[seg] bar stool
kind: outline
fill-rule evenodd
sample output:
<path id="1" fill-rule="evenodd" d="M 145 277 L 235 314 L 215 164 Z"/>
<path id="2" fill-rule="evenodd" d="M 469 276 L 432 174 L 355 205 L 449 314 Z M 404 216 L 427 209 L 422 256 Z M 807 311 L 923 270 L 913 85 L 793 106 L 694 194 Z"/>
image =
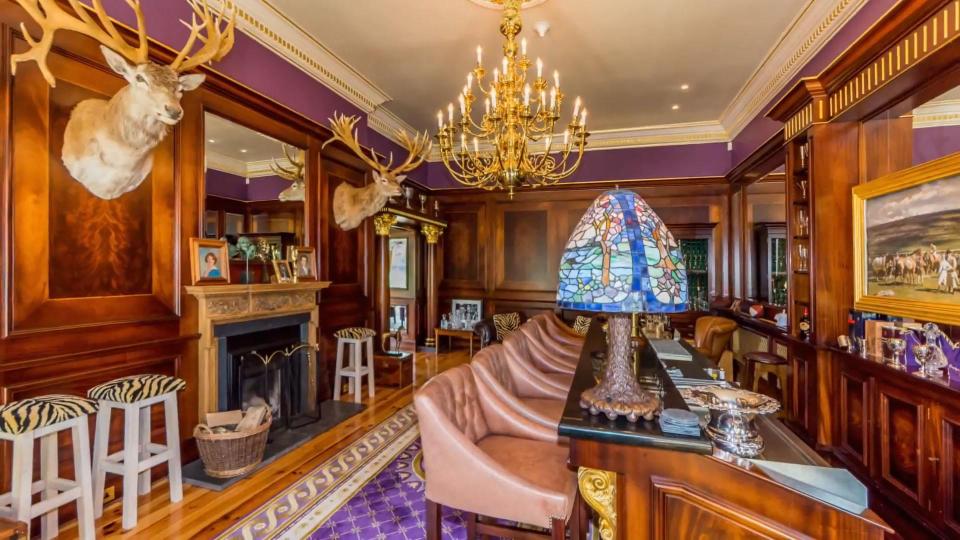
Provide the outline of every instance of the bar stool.
<path id="1" fill-rule="evenodd" d="M 28 536 L 31 519 L 41 516 L 42 538 L 53 538 L 59 532 L 58 511 L 59 507 L 76 500 L 79 538 L 95 539 L 93 497 L 90 470 L 90 458 L 87 416 L 97 411 L 97 402 L 80 397 L 67 395 L 49 395 L 12 402 L 0 408 L 0 439 L 13 442 L 11 492 L 0 495 L 0 507 L 4 513 L 16 520 L 28 524 Z M 71 432 L 75 480 L 59 478 L 58 433 L 69 429 Z M 40 481 L 32 482 L 34 447 L 34 439 L 40 439 Z M 34 505 L 32 496 L 41 493 L 41 500 Z"/>
<path id="2" fill-rule="evenodd" d="M 743 358 L 746 362 L 747 366 L 747 373 L 752 375 L 752 390 L 756 392 L 759 391 L 759 383 L 762 378 L 770 373 L 774 373 L 780 386 L 782 410 L 789 406 L 789 388 L 788 377 L 789 367 L 786 359 L 776 354 L 767 352 L 756 351 L 744 354 Z"/>
<path id="3" fill-rule="evenodd" d="M 163 375 L 136 375 L 117 379 L 92 387 L 88 392 L 89 398 L 98 400 L 100 408 L 97 414 L 93 462 L 94 491 L 96 495 L 93 514 L 98 518 L 102 516 L 106 472 L 123 476 L 122 528 L 128 530 L 137 525 L 138 495 L 148 494 L 151 488 L 150 468 L 168 462 L 168 482 L 171 502 L 176 503 L 182 499 L 182 486 L 177 393 L 187 385 L 182 379 Z M 111 413 L 113 409 L 123 410 L 124 419 L 123 445 L 120 451 L 108 455 Z M 151 443 L 151 406 L 160 403 L 164 405 L 166 445 Z"/>
<path id="4" fill-rule="evenodd" d="M 360 403 L 361 399 L 360 394 L 363 376 L 368 376 L 368 393 L 371 398 L 375 396 L 374 369 L 373 338 L 376 333 L 373 329 L 359 327 L 343 328 L 333 334 L 337 339 L 337 356 L 335 376 L 334 400 L 339 400 L 341 393 L 342 377 L 352 378 L 355 402 Z M 344 366 L 344 351 L 348 345 L 350 348 L 348 365 Z M 362 348 L 367 349 L 367 366 L 362 365 Z"/>

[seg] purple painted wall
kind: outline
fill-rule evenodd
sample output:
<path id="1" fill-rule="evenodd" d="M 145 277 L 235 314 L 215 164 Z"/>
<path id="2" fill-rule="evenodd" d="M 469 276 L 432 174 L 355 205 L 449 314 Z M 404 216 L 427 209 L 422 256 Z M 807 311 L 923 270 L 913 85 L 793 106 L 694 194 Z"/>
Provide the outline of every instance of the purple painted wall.
<path id="1" fill-rule="evenodd" d="M 736 166 L 758 148 L 780 129 L 781 124 L 765 117 L 766 112 L 792 88 L 800 78 L 819 74 L 851 44 L 857 39 L 885 13 L 899 1 L 897 0 L 869 0 L 834 36 L 800 71 L 798 75 L 764 108 L 759 116 L 752 121 L 734 138 L 733 145 L 732 166 Z"/>
<path id="2" fill-rule="evenodd" d="M 290 186 L 291 182 L 277 176 L 260 177 L 251 179 L 248 186 L 245 178 L 228 173 L 208 168 L 206 175 L 206 194 L 248 202 L 257 201 L 269 201 L 278 200 L 279 194 Z"/>
<path id="3" fill-rule="evenodd" d="M 269 201 L 278 200 L 280 193 L 291 186 L 291 182 L 277 176 L 270 176 L 266 177 L 252 178 L 247 188 L 247 201 Z"/>
<path id="4" fill-rule="evenodd" d="M 917 165 L 955 153 L 960 151 L 960 126 L 943 126 L 918 129 L 913 130 L 913 164 Z"/>

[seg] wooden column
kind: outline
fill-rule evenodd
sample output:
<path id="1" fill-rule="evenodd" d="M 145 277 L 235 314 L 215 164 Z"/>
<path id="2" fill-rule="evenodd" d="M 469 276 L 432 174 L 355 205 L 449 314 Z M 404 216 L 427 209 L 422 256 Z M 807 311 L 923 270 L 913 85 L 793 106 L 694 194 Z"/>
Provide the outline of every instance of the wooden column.
<path id="1" fill-rule="evenodd" d="M 381 213 L 374 217 L 376 243 L 375 250 L 376 263 L 375 286 L 375 313 L 376 317 L 375 326 L 378 336 L 390 330 L 389 325 L 390 307 L 391 303 L 389 282 L 390 258 L 389 240 L 391 227 L 396 223 L 398 217 L 390 213 Z M 376 338 L 377 347 L 380 348 L 380 340 Z"/>
<path id="2" fill-rule="evenodd" d="M 437 253 L 437 246 L 439 239 L 443 232 L 443 228 L 436 225 L 426 223 L 421 226 L 421 231 L 426 239 L 426 323 L 427 332 L 425 346 L 436 346 L 434 332 L 439 325 L 439 304 L 438 291 L 439 283 Z"/>

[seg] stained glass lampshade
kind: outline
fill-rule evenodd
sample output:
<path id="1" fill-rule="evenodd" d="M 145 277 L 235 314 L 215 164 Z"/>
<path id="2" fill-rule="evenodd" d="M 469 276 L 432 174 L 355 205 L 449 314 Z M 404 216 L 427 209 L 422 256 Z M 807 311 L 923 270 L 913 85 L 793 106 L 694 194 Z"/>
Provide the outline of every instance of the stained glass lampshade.
<path id="1" fill-rule="evenodd" d="M 621 313 L 668 313 L 685 311 L 688 297 L 687 277 L 679 246 L 664 223 L 641 197 L 632 191 L 616 189 L 601 194 L 590 206 L 571 235 L 560 263 L 557 303 L 559 307 L 578 310 Z"/>

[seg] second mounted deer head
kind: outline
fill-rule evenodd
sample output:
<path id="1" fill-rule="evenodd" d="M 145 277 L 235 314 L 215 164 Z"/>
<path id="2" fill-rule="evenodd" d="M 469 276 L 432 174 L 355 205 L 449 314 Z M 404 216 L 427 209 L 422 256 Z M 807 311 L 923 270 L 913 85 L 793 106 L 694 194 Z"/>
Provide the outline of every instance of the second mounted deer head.
<path id="1" fill-rule="evenodd" d="M 291 181 L 292 185 L 282 191 L 278 196 L 281 201 L 305 201 L 305 173 L 306 159 L 305 151 L 301 150 L 297 150 L 294 156 L 286 144 L 281 144 L 287 165 L 282 164 L 276 159 L 269 165 L 272 172 L 283 179 Z"/>
<path id="2" fill-rule="evenodd" d="M 383 208 L 389 198 L 400 195 L 402 191 L 400 185 L 406 177 L 403 173 L 416 169 L 426 158 L 432 148 L 432 144 L 427 133 L 416 134 L 412 140 L 404 130 L 398 130 L 397 135 L 400 143 L 408 152 L 408 158 L 397 167 L 393 167 L 392 153 L 387 164 L 381 164 L 372 148 L 368 157 L 358 142 L 356 127 L 359 117 L 335 114 L 329 123 L 334 136 L 323 145 L 339 140 L 372 168 L 373 182 L 360 188 L 354 187 L 345 182 L 337 186 L 333 199 L 333 210 L 336 223 L 343 230 L 351 230 L 360 225 L 364 219 L 374 214 Z"/>
<path id="3" fill-rule="evenodd" d="M 186 0 L 193 10 L 191 22 L 180 21 L 191 31 L 187 43 L 170 65 L 161 65 L 150 61 L 145 23 L 139 0 L 125 0 L 137 17 L 137 45 L 130 45 L 122 36 L 99 0 L 92 0 L 91 7 L 77 0 L 67 0 L 70 11 L 61 7 L 56 0 L 15 0 L 42 29 L 40 40 L 34 39 L 22 24 L 22 32 L 30 47 L 29 51 L 11 56 L 11 70 L 15 75 L 20 62 L 35 61 L 47 82 L 54 88 L 57 82 L 46 62 L 57 30 L 73 31 L 97 40 L 109 67 L 129 83 L 108 100 L 90 99 L 79 103 L 73 110 L 65 129 L 62 159 L 70 174 L 96 196 L 105 199 L 114 199 L 138 187 L 152 170 L 154 148 L 164 139 L 170 127 L 182 120 L 183 112 L 180 102 L 183 93 L 198 88 L 206 78 L 204 74 L 181 74 L 208 62 L 222 59 L 232 48 L 234 41 L 235 5 L 225 1 L 222 13 L 214 13 L 204 0 Z M 199 39 L 201 45 L 196 51 L 192 50 Z"/>

